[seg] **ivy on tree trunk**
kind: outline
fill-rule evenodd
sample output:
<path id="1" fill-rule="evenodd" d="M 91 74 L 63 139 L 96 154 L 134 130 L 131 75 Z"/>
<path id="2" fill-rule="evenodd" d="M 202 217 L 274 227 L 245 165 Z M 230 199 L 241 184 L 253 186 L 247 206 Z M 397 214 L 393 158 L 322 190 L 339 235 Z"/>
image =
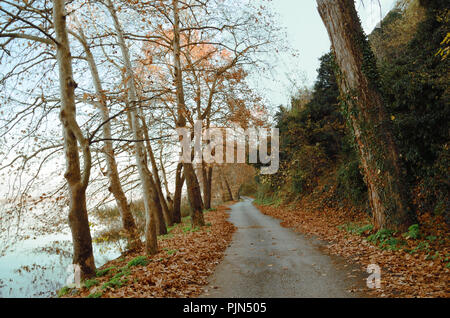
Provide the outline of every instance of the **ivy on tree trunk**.
<path id="1" fill-rule="evenodd" d="M 404 171 L 401 166 L 399 152 L 393 138 L 390 125 L 379 86 L 379 81 L 375 58 L 364 33 L 353 0 L 317 0 L 318 10 L 328 32 L 334 53 L 337 66 L 336 74 L 341 95 L 343 112 L 346 118 L 357 147 L 365 181 L 368 187 L 369 200 L 373 216 L 373 221 L 375 229 L 387 228 L 401 230 L 406 230 L 415 219 L 408 199 L 406 185 L 404 178 Z"/>

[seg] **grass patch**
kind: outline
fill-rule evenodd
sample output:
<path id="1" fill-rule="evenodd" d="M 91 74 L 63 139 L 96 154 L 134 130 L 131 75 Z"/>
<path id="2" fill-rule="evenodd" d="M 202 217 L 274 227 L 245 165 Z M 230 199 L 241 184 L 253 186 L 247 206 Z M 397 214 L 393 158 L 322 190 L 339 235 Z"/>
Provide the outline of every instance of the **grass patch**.
<path id="1" fill-rule="evenodd" d="M 163 240 L 172 238 L 174 235 L 172 233 L 168 233 L 160 236 L 158 237 Z"/>
<path id="2" fill-rule="evenodd" d="M 137 256 L 137 257 L 131 260 L 127 265 L 127 267 L 140 266 L 144 266 L 148 265 L 150 261 L 148 259 L 146 256 Z"/>
<path id="3" fill-rule="evenodd" d="M 103 284 L 101 288 L 103 289 L 110 288 L 119 288 L 125 285 L 128 281 L 128 279 L 116 278 L 112 278 L 111 280 Z"/>
<path id="4" fill-rule="evenodd" d="M 85 286 L 88 290 L 89 289 L 94 286 L 99 284 L 99 282 L 95 279 L 89 279 L 84 282 L 84 288 Z"/>
<path id="5" fill-rule="evenodd" d="M 112 270 L 116 269 L 116 267 L 114 266 L 100 270 L 97 270 L 96 273 L 96 277 L 101 277 L 106 275 Z"/>
<path id="6" fill-rule="evenodd" d="M 260 196 L 254 201 L 257 205 L 266 206 L 273 206 L 277 207 L 281 205 L 282 204 L 282 200 L 281 198 L 277 198 L 274 194 L 274 196 Z"/>
<path id="7" fill-rule="evenodd" d="M 166 248 L 164 249 L 168 255 L 172 255 L 176 253 L 178 250 L 176 249 L 170 249 Z"/>
<path id="8" fill-rule="evenodd" d="M 198 227 L 194 227 L 193 229 L 191 225 L 187 225 L 182 228 L 183 233 L 194 232 L 196 232 L 200 230 L 200 228 Z"/>
<path id="9" fill-rule="evenodd" d="M 110 288 L 119 288 L 125 285 L 128 281 L 128 279 L 124 277 L 129 276 L 130 272 L 128 268 L 124 268 L 120 272 L 116 274 L 107 282 L 103 284 L 101 288 L 103 289 Z"/>
<path id="10" fill-rule="evenodd" d="M 405 249 L 405 252 L 412 254 L 416 253 L 420 251 L 424 251 L 429 253 L 430 251 L 430 245 L 428 242 L 424 241 L 420 242 L 419 243 L 415 248 L 414 248 L 410 250 L 409 249 Z"/>
<path id="11" fill-rule="evenodd" d="M 363 224 L 363 225 L 356 223 L 351 222 L 343 225 L 338 226 L 338 229 L 347 231 L 348 232 L 352 234 L 356 234 L 361 236 L 361 235 L 370 233 L 373 229 L 373 225 L 371 224 Z"/>
<path id="12" fill-rule="evenodd" d="M 164 240 L 164 239 L 168 239 L 173 237 L 174 236 L 172 232 L 174 229 L 178 227 L 178 224 L 175 224 L 175 225 L 167 227 L 167 234 L 166 234 L 159 236 L 160 238 Z M 186 219 L 188 219 L 187 216 Z"/>
<path id="13" fill-rule="evenodd" d="M 60 297 L 67 295 L 69 293 L 70 289 L 68 286 L 66 286 L 62 287 L 57 293 L 57 296 Z"/>
<path id="14" fill-rule="evenodd" d="M 126 266 L 127 267 L 122 268 L 120 272 L 116 273 L 113 277 L 114 278 L 118 278 L 122 277 L 127 276 L 131 273 L 130 269 Z"/>
<path id="15" fill-rule="evenodd" d="M 90 294 L 85 298 L 99 298 L 101 297 L 103 293 L 101 292 L 96 292 L 91 294 Z"/>

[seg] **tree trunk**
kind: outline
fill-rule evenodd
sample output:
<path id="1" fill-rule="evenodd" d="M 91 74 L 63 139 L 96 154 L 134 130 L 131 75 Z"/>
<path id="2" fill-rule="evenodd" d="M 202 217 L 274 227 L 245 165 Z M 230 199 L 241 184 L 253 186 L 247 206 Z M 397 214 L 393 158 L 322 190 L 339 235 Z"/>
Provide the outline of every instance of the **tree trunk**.
<path id="1" fill-rule="evenodd" d="M 206 167 L 204 162 L 202 162 L 202 168 L 203 184 L 202 182 L 203 190 L 204 208 L 207 210 L 211 209 L 211 194 L 212 176 L 213 168 L 212 166 Z"/>
<path id="2" fill-rule="evenodd" d="M 173 201 L 170 195 L 168 195 L 167 198 L 167 204 L 172 216 L 172 223 L 173 221 Z"/>
<path id="3" fill-rule="evenodd" d="M 221 189 L 222 195 L 222 199 L 224 202 L 228 202 L 233 200 L 233 198 L 231 190 L 229 185 L 222 167 L 218 167 L 219 171 L 219 184 Z"/>
<path id="4" fill-rule="evenodd" d="M 152 173 L 147 167 L 147 172 L 149 176 L 149 183 L 151 190 L 150 196 L 152 200 L 155 211 L 155 219 L 156 235 L 163 235 L 167 234 L 167 228 L 161 204 L 160 198 L 154 178 Z M 144 150 L 145 166 L 148 167 L 148 156 L 146 152 L 147 149 L 143 148 Z M 144 133 L 143 138 L 147 140 L 144 127 L 143 120 L 140 120 L 140 123 L 142 123 L 142 132 Z"/>
<path id="5" fill-rule="evenodd" d="M 338 67 L 337 77 L 344 106 L 344 112 L 355 140 L 358 150 L 363 172 L 368 189 L 370 205 L 373 213 L 373 221 L 375 229 L 387 228 L 401 230 L 405 230 L 415 220 L 407 197 L 403 172 L 399 158 L 399 152 L 394 142 L 379 86 L 379 79 L 375 59 L 361 26 L 354 4 L 354 0 L 317 0 L 318 9 L 329 35 Z"/>
<path id="6" fill-rule="evenodd" d="M 227 178 L 225 174 L 223 174 L 223 178 L 225 185 L 225 187 L 227 194 L 228 201 L 233 201 L 233 197 L 231 189 L 228 182 Z"/>
<path id="7" fill-rule="evenodd" d="M 106 104 L 106 97 L 104 92 L 102 86 L 96 63 L 90 48 L 80 25 L 78 38 L 85 49 L 86 57 L 91 73 L 98 100 L 98 108 L 102 118 L 103 124 L 102 129 L 105 140 L 103 149 L 107 166 L 107 174 L 110 185 L 108 189 L 114 196 L 117 206 L 121 216 L 123 229 L 125 230 L 129 249 L 134 250 L 141 248 L 142 244 L 137 227 L 125 194 L 121 184 L 113 146 L 109 110 Z"/>
<path id="8" fill-rule="evenodd" d="M 222 202 L 225 202 L 224 203 L 228 201 L 227 199 L 228 199 L 226 194 L 224 185 L 223 182 L 222 173 L 219 169 L 219 173 L 217 175 L 217 183 L 219 187 L 221 196 Z"/>
<path id="9" fill-rule="evenodd" d="M 152 185 L 153 179 L 146 162 L 145 149 L 143 143 L 139 140 L 143 140 L 144 136 L 141 124 L 137 113 L 138 101 L 133 71 L 128 49 L 126 45 L 122 29 L 119 22 L 116 12 L 111 0 L 107 0 L 107 7 L 111 15 L 117 35 L 118 43 L 121 49 L 123 60 L 125 67 L 127 82 L 127 96 L 129 105 L 128 110 L 131 118 L 133 137 L 136 140 L 135 145 L 135 156 L 142 189 L 146 216 L 145 235 L 146 242 L 145 245 L 145 250 L 148 255 L 156 254 L 158 250 L 156 230 L 156 221 L 158 217 L 158 206 L 160 207 L 157 193 L 153 191 L 154 187 Z"/>
<path id="10" fill-rule="evenodd" d="M 164 216 L 163 211 L 161 204 L 160 197 L 156 189 L 157 188 L 152 175 L 150 171 L 149 170 L 150 176 L 150 183 L 152 191 L 151 194 L 156 213 L 155 217 L 156 217 L 155 221 L 156 223 L 157 235 L 164 235 L 168 233 L 167 231 L 167 227 Z"/>
<path id="11" fill-rule="evenodd" d="M 167 234 L 167 227 L 163 210 L 161 199 L 154 176 L 148 169 L 150 185 L 152 190 L 151 195 L 155 209 L 156 213 L 155 220 L 157 235 L 163 235 Z M 138 109 L 138 119 L 141 125 L 146 147 L 144 149 L 145 164 L 148 168 L 148 157 L 150 157 L 150 154 L 153 154 L 151 147 L 149 143 L 149 137 L 144 115 L 141 109 Z M 151 169 L 154 171 L 156 169 Z"/>
<path id="12" fill-rule="evenodd" d="M 190 205 L 192 210 L 191 214 L 191 218 L 192 226 L 195 227 L 203 226 L 205 225 L 203 213 L 203 204 L 201 196 L 200 188 L 195 172 L 191 163 L 183 163 L 184 174 L 186 181 L 188 197 Z"/>
<path id="13" fill-rule="evenodd" d="M 207 171 L 207 196 L 209 208 L 211 208 L 212 192 L 212 182 L 214 167 L 212 166 L 210 166 Z"/>
<path id="14" fill-rule="evenodd" d="M 161 143 L 160 148 L 160 154 L 159 158 L 161 170 L 163 177 L 164 185 L 166 192 L 166 194 L 168 198 L 171 196 L 168 185 L 167 176 L 164 166 L 163 161 L 163 147 Z"/>
<path id="15" fill-rule="evenodd" d="M 72 61 L 67 29 L 66 29 L 65 6 L 65 1 L 53 0 L 53 19 L 57 45 L 57 61 L 59 72 L 61 107 L 60 105 L 60 118 L 63 128 L 64 148 L 66 160 L 66 168 L 65 177 L 68 183 L 70 199 L 69 210 L 69 225 L 72 233 L 73 245 L 73 263 L 79 266 L 80 270 L 80 277 L 82 281 L 96 274 L 92 246 L 92 241 L 89 226 L 86 203 L 86 191 L 89 181 L 91 165 L 91 157 L 88 140 L 83 135 L 76 121 L 76 109 L 74 92 L 77 85 L 73 80 Z M 81 173 L 78 142 L 82 148 L 84 160 L 83 175 Z"/>
<path id="16" fill-rule="evenodd" d="M 181 212 L 180 210 L 181 206 L 181 202 L 182 190 L 185 179 L 184 174 L 182 174 L 182 167 L 183 169 L 182 163 L 179 163 L 176 170 L 175 189 L 174 197 L 173 202 L 173 219 L 174 223 L 178 224 L 181 223 Z"/>
<path id="17" fill-rule="evenodd" d="M 151 144 L 149 139 L 148 129 L 145 122 L 143 117 L 143 122 L 144 134 L 146 141 L 147 152 L 149 156 L 152 167 L 156 191 L 157 191 L 161 205 L 164 219 L 166 226 L 172 226 L 173 222 L 171 212 L 168 207 L 162 191 L 161 181 L 159 175 L 158 169 Z"/>
<path id="18" fill-rule="evenodd" d="M 177 128 L 182 128 L 186 126 L 186 121 L 185 114 L 186 110 L 183 85 L 183 80 L 181 63 L 180 36 L 180 22 L 179 15 L 178 0 L 172 0 L 174 20 L 173 27 L 174 38 L 173 43 L 174 64 L 175 70 L 176 98 L 177 96 L 177 111 L 178 119 L 176 124 Z M 192 211 L 191 218 L 192 226 L 196 227 L 205 225 L 203 214 L 203 206 L 200 188 L 192 163 L 183 162 L 184 173 L 186 180 L 188 196 Z"/>

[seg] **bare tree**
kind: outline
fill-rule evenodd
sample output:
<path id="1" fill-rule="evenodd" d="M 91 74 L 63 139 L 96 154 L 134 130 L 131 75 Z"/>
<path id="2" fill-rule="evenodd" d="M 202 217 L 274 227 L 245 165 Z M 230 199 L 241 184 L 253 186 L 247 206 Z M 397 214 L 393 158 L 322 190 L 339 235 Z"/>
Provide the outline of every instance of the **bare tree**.
<path id="1" fill-rule="evenodd" d="M 122 187 L 113 146 L 113 140 L 110 115 L 107 103 L 107 97 L 103 89 L 98 69 L 92 52 L 87 42 L 86 37 L 81 26 L 77 24 L 78 33 L 71 32 L 80 42 L 85 50 L 87 63 L 88 62 L 97 97 L 96 105 L 101 115 L 102 121 L 102 127 L 104 142 L 104 155 L 107 166 L 107 173 L 110 185 L 108 189 L 113 195 L 120 213 L 123 227 L 127 234 L 128 246 L 131 250 L 139 248 L 141 244 L 137 227 L 125 194 Z"/>
<path id="2" fill-rule="evenodd" d="M 55 42 L 57 50 L 57 60 L 59 72 L 61 104 L 60 117 L 63 129 L 64 143 L 67 170 L 64 175 L 68 182 L 70 198 L 69 211 L 69 224 L 72 231 L 74 255 L 73 256 L 73 263 L 80 266 L 81 279 L 89 278 L 95 274 L 95 266 L 92 248 L 92 241 L 89 226 L 86 203 L 86 189 L 88 185 L 91 167 L 91 156 L 88 139 L 85 138 L 76 120 L 76 115 L 75 96 L 74 92 L 77 85 L 73 79 L 72 68 L 72 60 L 70 49 L 68 34 L 66 27 L 66 14 L 64 1 L 58 0 L 53 0 L 53 20 L 56 37 Z M 82 147 L 84 163 L 83 174 L 81 171 L 78 149 L 78 143 Z"/>
<path id="3" fill-rule="evenodd" d="M 127 92 L 129 107 L 129 113 L 131 117 L 133 136 L 136 141 L 135 146 L 135 156 L 142 187 L 142 192 L 145 205 L 146 215 L 145 238 L 146 238 L 145 249 L 148 254 L 153 254 L 157 253 L 156 221 L 158 218 L 158 212 L 161 208 L 158 195 L 156 191 L 152 175 L 147 165 L 144 144 L 141 140 L 144 140 L 144 133 L 140 118 L 138 116 L 137 106 L 139 102 L 136 90 L 134 75 L 127 45 L 126 45 L 122 29 L 113 4 L 110 0 L 107 0 L 107 7 L 113 21 L 117 36 L 118 41 L 121 51 L 127 77 Z"/>

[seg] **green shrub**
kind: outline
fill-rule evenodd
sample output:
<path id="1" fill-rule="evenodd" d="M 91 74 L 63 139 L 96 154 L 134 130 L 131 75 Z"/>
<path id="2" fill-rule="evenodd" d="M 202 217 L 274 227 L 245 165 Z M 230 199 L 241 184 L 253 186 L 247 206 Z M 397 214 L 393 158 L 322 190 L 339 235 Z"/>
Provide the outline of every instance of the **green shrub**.
<path id="1" fill-rule="evenodd" d="M 273 196 L 258 196 L 258 197 L 254 202 L 259 205 L 264 206 L 274 205 L 275 206 L 279 206 L 282 202 L 281 198 L 277 198 L 274 194 Z"/>
<path id="2" fill-rule="evenodd" d="M 377 233 L 370 235 L 367 239 L 367 241 L 371 242 L 380 247 L 381 249 L 386 250 L 399 250 L 402 246 L 406 245 L 406 241 L 403 240 L 399 238 L 393 237 L 396 233 L 395 231 L 387 229 L 381 229 L 383 230 L 379 230 Z"/>
<path id="3" fill-rule="evenodd" d="M 317 185 L 318 179 L 323 173 L 328 162 L 322 148 L 317 145 L 312 146 L 310 145 L 304 145 L 294 155 L 294 160 L 291 166 L 289 174 L 292 176 L 292 189 L 294 193 L 309 194 Z"/>
<path id="4" fill-rule="evenodd" d="M 414 224 L 409 227 L 408 232 L 404 233 L 403 236 L 408 239 L 408 238 L 412 239 L 416 239 L 420 238 L 420 229 L 418 224 Z"/>
<path id="5" fill-rule="evenodd" d="M 361 235 L 366 232 L 371 232 L 373 230 L 373 226 L 372 224 L 368 224 L 366 225 L 365 225 L 356 229 L 356 233 L 359 235 Z"/>
<path id="6" fill-rule="evenodd" d="M 435 54 L 441 47 L 441 43 L 448 32 L 448 1 L 419 1 L 424 11 L 420 22 L 417 27 L 411 30 L 411 38 L 408 42 L 401 45 L 391 45 L 385 52 L 389 58 L 380 60 L 379 64 L 386 107 L 391 117 L 393 125 L 393 132 L 407 172 L 406 176 L 409 186 L 418 190 L 415 202 L 416 209 L 420 211 L 435 211 L 436 214 L 445 213 L 449 222 L 450 202 L 448 198 L 450 187 L 447 176 L 450 159 L 450 150 L 448 146 L 448 123 L 450 119 L 449 94 L 448 86 L 450 69 L 450 58 L 443 60 Z M 382 30 L 390 26 L 383 23 Z"/>
<path id="7" fill-rule="evenodd" d="M 302 193 L 306 191 L 307 189 L 307 180 L 304 175 L 302 171 L 298 171 L 292 178 L 292 189 L 294 193 Z"/>
<path id="8" fill-rule="evenodd" d="M 380 230 L 376 233 L 371 235 L 366 239 L 370 242 L 377 244 L 384 241 L 389 238 L 391 238 L 395 231 L 388 229 L 384 229 Z"/>

